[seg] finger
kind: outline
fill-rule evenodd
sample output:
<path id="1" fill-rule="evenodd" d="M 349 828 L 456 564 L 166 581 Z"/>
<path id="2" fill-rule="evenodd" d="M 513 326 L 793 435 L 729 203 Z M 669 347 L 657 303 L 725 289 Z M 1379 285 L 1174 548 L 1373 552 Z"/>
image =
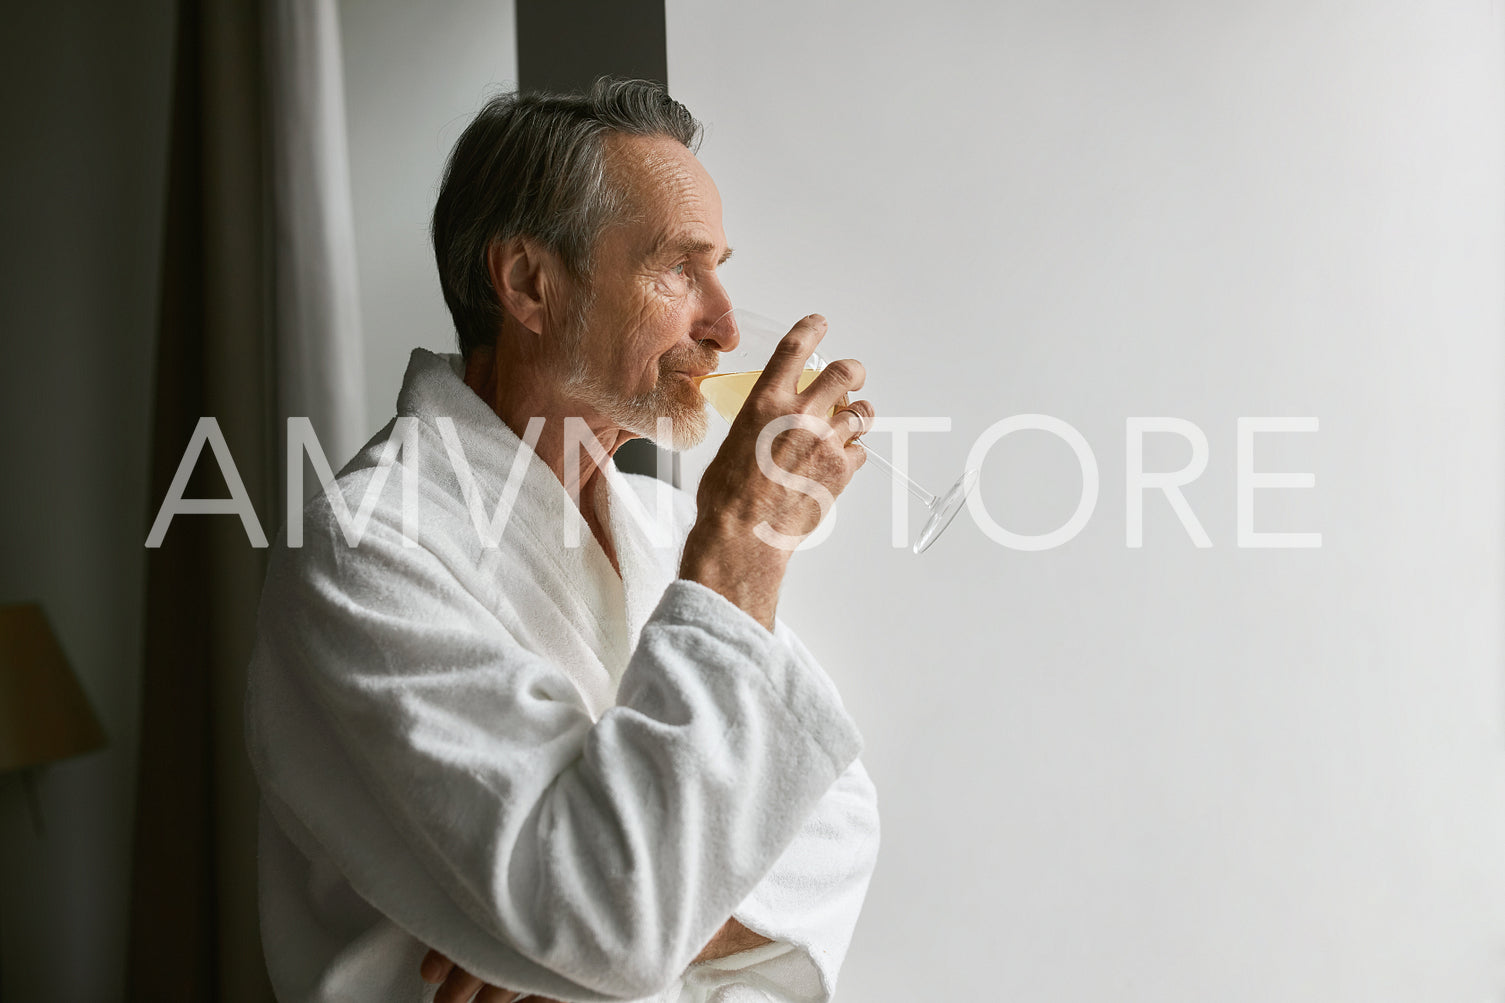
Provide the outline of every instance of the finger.
<path id="1" fill-rule="evenodd" d="M 442 982 L 454 966 L 453 962 L 436 950 L 430 949 L 420 964 L 420 975 L 424 981 L 433 984 Z"/>
<path id="2" fill-rule="evenodd" d="M 860 440 L 853 440 L 847 444 L 844 451 L 848 464 L 848 480 L 866 464 L 869 454 L 868 449 L 863 446 Z"/>
<path id="3" fill-rule="evenodd" d="M 756 393 L 768 387 L 778 387 L 792 393 L 798 392 L 798 378 L 826 331 L 827 323 L 824 317 L 818 314 L 812 314 L 799 321 L 779 343 L 751 393 Z"/>
<path id="4" fill-rule="evenodd" d="M 831 419 L 833 428 L 842 436 L 842 441 L 846 444 L 850 444 L 871 428 L 876 415 L 873 405 L 868 400 L 860 400 L 849 404 L 845 404 L 838 409 Z"/>
<path id="5" fill-rule="evenodd" d="M 469 1003 L 476 992 L 486 984 L 478 977 L 457 967 L 448 976 L 435 994 L 433 1003 Z"/>
<path id="6" fill-rule="evenodd" d="M 831 363 L 823 369 L 813 382 L 800 395 L 809 413 L 828 414 L 849 392 L 861 389 L 865 382 L 865 367 L 855 359 L 843 359 Z"/>
<path id="7" fill-rule="evenodd" d="M 522 1000 L 537 1001 L 537 997 L 495 986 L 487 985 L 476 995 L 474 1003 L 515 1003 Z"/>

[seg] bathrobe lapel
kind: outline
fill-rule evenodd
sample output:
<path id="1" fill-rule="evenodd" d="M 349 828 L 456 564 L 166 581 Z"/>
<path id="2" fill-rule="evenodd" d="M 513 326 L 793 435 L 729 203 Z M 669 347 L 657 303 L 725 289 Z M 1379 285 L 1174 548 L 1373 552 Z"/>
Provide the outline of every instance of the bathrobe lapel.
<path id="1" fill-rule="evenodd" d="M 643 626 L 676 576 L 687 508 L 683 498 L 661 511 L 655 480 L 626 475 L 609 465 L 596 497 L 621 570 L 620 578 L 562 484 L 543 461 L 463 383 L 460 356 L 441 356 L 419 350 L 414 351 L 397 409 L 437 429 L 441 418 L 450 419 L 487 519 L 495 511 L 510 478 L 521 480 L 497 548 L 483 548 L 476 559 L 474 591 L 493 609 L 502 625 L 520 642 L 566 671 L 594 718 L 615 702 L 616 690 Z M 447 447 L 425 450 L 423 462 L 456 465 Z"/>

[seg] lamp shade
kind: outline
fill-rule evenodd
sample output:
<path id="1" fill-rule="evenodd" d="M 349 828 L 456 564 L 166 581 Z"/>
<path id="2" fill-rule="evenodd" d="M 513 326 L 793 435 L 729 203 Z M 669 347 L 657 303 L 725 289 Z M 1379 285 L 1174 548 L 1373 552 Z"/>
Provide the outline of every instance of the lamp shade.
<path id="1" fill-rule="evenodd" d="M 104 745 L 107 738 L 40 607 L 33 603 L 0 605 L 0 772 L 30 767 L 92 751 Z"/>

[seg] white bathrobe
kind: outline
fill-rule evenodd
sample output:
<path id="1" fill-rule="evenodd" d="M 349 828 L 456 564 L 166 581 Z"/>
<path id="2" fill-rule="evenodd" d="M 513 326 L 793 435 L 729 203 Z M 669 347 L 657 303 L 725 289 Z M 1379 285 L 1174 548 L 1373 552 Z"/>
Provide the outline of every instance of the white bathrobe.
<path id="1" fill-rule="evenodd" d="M 414 351 L 393 419 L 338 476 L 336 493 L 357 518 L 389 444 L 402 444 L 353 547 L 327 494 L 306 506 L 301 547 L 290 527 L 276 543 L 264 591 L 247 696 L 248 745 L 263 796 L 260 862 L 262 933 L 271 978 L 281 1003 L 427 1000 L 433 992 L 416 974 L 427 945 L 489 982 L 567 1000 L 650 1000 L 672 1003 L 829 1000 L 865 895 L 879 843 L 874 789 L 857 758 L 861 738 L 827 675 L 782 623 L 773 634 L 715 591 L 675 577 L 693 503 L 673 491 L 672 513 L 656 511 L 658 482 L 609 470 L 601 498 L 622 574 L 619 578 L 556 477 L 462 382 L 460 357 Z M 689 963 L 730 915 L 776 942 L 712 963 Z M 505 526 L 487 526 L 501 498 L 508 514 Z"/>

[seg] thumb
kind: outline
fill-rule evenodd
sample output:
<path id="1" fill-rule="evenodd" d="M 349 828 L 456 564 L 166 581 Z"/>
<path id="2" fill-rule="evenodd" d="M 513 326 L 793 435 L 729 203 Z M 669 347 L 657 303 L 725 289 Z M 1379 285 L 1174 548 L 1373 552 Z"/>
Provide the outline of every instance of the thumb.
<path id="1" fill-rule="evenodd" d="M 425 982 L 438 984 L 443 981 L 454 967 L 454 963 L 444 955 L 436 950 L 430 949 L 420 964 L 420 975 Z"/>

